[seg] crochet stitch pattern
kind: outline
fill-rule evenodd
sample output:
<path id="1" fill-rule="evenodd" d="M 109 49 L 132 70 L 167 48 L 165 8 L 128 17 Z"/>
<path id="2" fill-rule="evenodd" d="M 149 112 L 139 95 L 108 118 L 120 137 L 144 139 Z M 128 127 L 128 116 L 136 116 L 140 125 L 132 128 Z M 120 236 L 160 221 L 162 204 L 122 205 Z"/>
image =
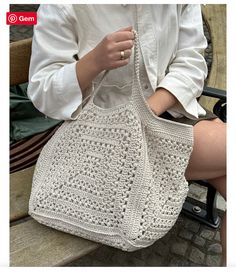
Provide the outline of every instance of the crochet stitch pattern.
<path id="1" fill-rule="evenodd" d="M 77 120 L 66 121 L 44 147 L 38 160 L 35 170 L 29 206 L 29 214 L 39 222 L 56 229 L 127 251 L 133 251 L 150 245 L 167 233 L 175 223 L 182 208 L 183 203 L 188 193 L 188 184 L 184 175 L 193 146 L 193 130 L 192 126 L 171 121 L 155 116 L 144 99 L 139 78 L 139 66 L 138 37 L 135 31 L 134 72 L 131 100 L 126 103 L 109 109 L 103 109 L 95 105 L 93 101 L 98 89 L 94 93 L 81 112 Z"/>

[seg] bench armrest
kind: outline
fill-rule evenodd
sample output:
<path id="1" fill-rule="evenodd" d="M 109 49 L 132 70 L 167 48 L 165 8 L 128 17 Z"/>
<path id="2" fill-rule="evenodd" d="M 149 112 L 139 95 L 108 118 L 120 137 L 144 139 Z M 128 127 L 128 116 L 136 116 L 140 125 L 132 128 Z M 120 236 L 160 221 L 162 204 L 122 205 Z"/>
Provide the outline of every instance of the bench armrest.
<path id="1" fill-rule="evenodd" d="M 205 86 L 203 91 L 202 95 L 211 97 L 218 98 L 224 100 L 226 100 L 226 91 L 224 90 L 211 87 L 209 87 Z"/>
<path id="2" fill-rule="evenodd" d="M 217 115 L 223 122 L 226 122 L 227 118 L 227 102 L 226 91 L 224 90 L 219 89 L 211 87 L 206 87 L 205 85 L 202 95 L 211 97 L 219 99 L 215 104 L 213 108 L 213 113 Z"/>

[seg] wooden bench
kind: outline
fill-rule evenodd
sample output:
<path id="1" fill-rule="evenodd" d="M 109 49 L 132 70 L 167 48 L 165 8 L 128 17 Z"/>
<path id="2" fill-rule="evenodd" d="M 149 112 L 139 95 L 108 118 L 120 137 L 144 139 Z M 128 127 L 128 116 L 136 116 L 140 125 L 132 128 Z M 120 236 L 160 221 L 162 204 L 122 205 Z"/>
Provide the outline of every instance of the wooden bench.
<path id="1" fill-rule="evenodd" d="M 99 244 L 71 235 L 53 229 L 40 224 L 28 216 L 28 205 L 31 189 L 34 164 L 42 147 L 53 133 L 55 129 L 48 131 L 18 142 L 11 146 L 11 161 L 10 192 L 10 266 L 60 266 L 69 263 L 98 248 Z M 10 43 L 10 85 L 16 85 L 28 81 L 28 74 L 31 51 L 31 38 L 17 42 Z"/>
<path id="2" fill-rule="evenodd" d="M 10 266 L 60 266 L 65 265 L 98 248 L 100 244 L 58 231 L 38 223 L 28 215 L 28 205 L 34 168 L 34 164 L 41 149 L 48 139 L 54 133 L 54 129 L 49 132 L 45 132 L 41 134 L 17 143 L 11 146 L 11 164 L 10 187 Z M 28 73 L 31 50 L 31 39 L 28 39 L 10 44 L 10 85 L 16 85 L 28 81 Z M 217 54 L 216 62 L 214 59 L 209 81 L 209 86 L 225 89 L 225 86 L 217 85 L 218 79 L 221 82 L 225 82 L 222 78 L 223 71 L 222 64 L 222 59 L 218 60 L 225 52 L 217 52 L 218 48 L 214 46 L 212 55 Z M 224 92 L 213 89 L 206 88 L 204 94 L 212 97 L 225 97 Z M 203 13 L 206 18 L 210 18 L 209 24 L 212 24 L 212 7 L 218 5 L 208 5 L 203 8 Z M 207 215 L 214 220 L 216 216 L 213 210 L 215 199 L 215 192 L 211 195 L 210 210 Z M 216 102 L 205 98 L 201 99 L 204 105 L 212 105 Z M 219 35 L 217 34 L 213 37 L 214 43 L 218 43 Z M 33 156 L 29 147 L 37 146 Z M 190 216 L 192 208 L 186 207 L 186 211 Z M 196 214 L 197 219 L 201 220 L 201 215 Z M 213 24 L 210 29 L 214 28 Z M 224 17 L 224 14 L 219 15 Z"/>

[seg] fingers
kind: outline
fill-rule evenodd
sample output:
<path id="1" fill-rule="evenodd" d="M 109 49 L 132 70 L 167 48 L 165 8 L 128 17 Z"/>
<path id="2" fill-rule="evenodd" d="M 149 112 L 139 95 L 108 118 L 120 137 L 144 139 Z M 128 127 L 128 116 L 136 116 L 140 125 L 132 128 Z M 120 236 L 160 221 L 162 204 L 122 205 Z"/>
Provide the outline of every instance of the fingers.
<path id="1" fill-rule="evenodd" d="M 114 38 L 114 39 L 117 43 L 118 42 L 129 40 L 134 40 L 134 33 L 132 31 L 132 26 L 124 28 L 123 28 L 119 30 L 114 33 L 113 32 Z"/>
<path id="2" fill-rule="evenodd" d="M 118 32 L 114 33 L 114 38 L 115 42 L 120 42 L 130 40 L 134 40 L 134 34 L 133 32 L 125 31 L 121 31 L 123 32 Z"/>
<path id="3" fill-rule="evenodd" d="M 130 60 L 129 58 L 122 60 L 118 60 L 116 63 L 116 67 L 120 67 L 124 66 L 128 64 Z"/>
<path id="4" fill-rule="evenodd" d="M 128 50 L 124 50 L 124 57 L 125 59 L 130 57 L 132 53 L 132 50 L 130 49 L 126 49 Z"/>
<path id="5" fill-rule="evenodd" d="M 94 55 L 96 59 L 96 63 L 99 64 L 101 70 L 114 69 L 128 64 L 129 63 L 132 50 L 131 50 L 134 44 L 134 34 L 132 31 L 132 26 L 123 28 L 115 32 L 109 34 L 105 36 L 103 40 L 95 47 L 94 51 Z"/>
<path id="6" fill-rule="evenodd" d="M 121 60 L 121 51 L 124 51 L 124 58 L 122 59 L 129 59 L 132 53 L 132 50 L 130 49 L 126 49 L 128 50 L 121 50 L 116 52 L 116 56 L 115 59 L 117 60 Z"/>
<path id="7" fill-rule="evenodd" d="M 124 61 L 122 60 L 121 59 L 121 51 L 124 51 L 124 60 L 128 59 L 127 60 L 125 63 L 129 62 L 129 59 L 132 53 L 132 50 L 131 50 L 134 44 L 134 35 L 132 31 L 132 27 L 128 27 L 126 28 L 120 29 L 120 30 L 116 32 L 114 38 L 116 41 L 114 49 L 115 49 L 116 53 L 116 59 L 119 60 Z"/>
<path id="8" fill-rule="evenodd" d="M 122 50 L 127 50 L 132 49 L 132 48 L 134 44 L 133 40 L 129 40 L 125 41 L 116 43 L 115 48 L 115 50 L 121 51 Z"/>
<path id="9" fill-rule="evenodd" d="M 116 32 L 123 31 L 132 31 L 133 27 L 131 26 L 127 26 L 129 27 L 122 28 Z"/>

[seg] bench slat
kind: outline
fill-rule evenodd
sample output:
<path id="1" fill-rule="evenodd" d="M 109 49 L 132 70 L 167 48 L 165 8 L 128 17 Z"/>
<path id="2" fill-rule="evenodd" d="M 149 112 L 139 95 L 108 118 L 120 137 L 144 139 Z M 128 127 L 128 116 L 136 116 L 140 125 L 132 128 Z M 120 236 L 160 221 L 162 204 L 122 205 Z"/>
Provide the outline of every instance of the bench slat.
<path id="1" fill-rule="evenodd" d="M 26 39 L 15 42 L 10 43 L 10 85 L 16 85 L 22 83 L 28 82 L 28 74 L 30 61 L 31 51 L 32 38 L 28 38 L 30 39 Z"/>
<path id="2" fill-rule="evenodd" d="M 71 262 L 98 248 L 99 244 L 56 230 L 40 224 L 30 217 L 29 220 L 11 227 L 10 238 L 10 266 L 60 266 Z"/>
<path id="3" fill-rule="evenodd" d="M 36 166 L 33 166 L 28 168 L 11 174 L 10 177 L 10 221 L 13 221 L 21 218 L 27 215 L 28 213 L 28 204 L 30 196 L 32 181 L 33 172 L 35 167 Z"/>

